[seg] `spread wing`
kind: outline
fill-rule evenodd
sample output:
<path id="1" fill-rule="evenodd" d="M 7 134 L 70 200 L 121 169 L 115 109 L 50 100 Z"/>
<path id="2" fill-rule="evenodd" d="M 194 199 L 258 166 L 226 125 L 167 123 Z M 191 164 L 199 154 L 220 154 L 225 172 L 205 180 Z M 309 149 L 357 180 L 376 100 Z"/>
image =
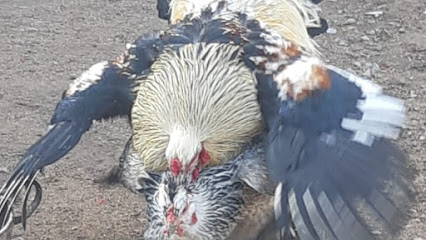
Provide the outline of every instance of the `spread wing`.
<path id="1" fill-rule="evenodd" d="M 292 221 L 300 239 L 375 239 L 379 232 L 383 238 L 391 236 L 403 223 L 405 212 L 412 199 L 410 172 L 404 155 L 389 139 L 396 139 L 405 117 L 403 104 L 400 100 L 383 94 L 381 88 L 375 84 L 332 66 L 325 66 L 317 58 L 307 55 L 295 44 L 278 37 L 265 34 L 254 34 L 245 47 L 245 62 L 256 71 L 258 80 L 258 97 L 267 129 L 266 154 L 270 176 L 279 184 L 276 190 L 276 214 L 282 237 L 289 237 L 289 229 Z"/>
<path id="2" fill-rule="evenodd" d="M 375 239 L 374 233 L 382 229 L 386 229 L 382 237 L 389 237 L 399 228 L 408 205 L 412 199 L 409 181 L 410 177 L 405 157 L 393 143 L 385 138 L 395 138 L 403 120 L 402 104 L 397 100 L 380 94 L 364 97 L 359 88 L 351 82 L 345 73 L 336 69 L 329 69 L 332 84 L 329 92 L 304 100 L 308 102 L 292 108 L 293 113 L 281 113 L 270 132 L 268 141 L 269 145 L 268 153 L 269 167 L 272 175 L 282 184 L 278 190 L 281 194 L 281 213 L 284 217 L 288 210 L 302 239 Z M 309 118 L 306 123 L 299 118 Z M 312 106 L 323 103 L 325 106 Z M 345 90 L 337 90 L 344 87 Z M 295 116 L 301 114 L 306 116 Z"/>
<path id="3" fill-rule="evenodd" d="M 84 133 L 88 131 L 93 121 L 120 116 L 128 116 L 134 100 L 132 90 L 137 83 L 133 81 L 134 77 L 149 68 L 157 53 L 152 46 L 158 39 L 158 35 L 147 35 L 128 47 L 125 53 L 114 61 L 106 61 L 95 64 L 73 81 L 64 93 L 62 98 L 58 103 L 51 119 L 48 132 L 29 148 L 17 165 L 9 178 L 1 189 L 0 212 L 7 214 L 21 189 L 30 189 L 39 170 L 57 161 L 74 148 Z M 25 225 L 25 214 L 21 222 Z"/>

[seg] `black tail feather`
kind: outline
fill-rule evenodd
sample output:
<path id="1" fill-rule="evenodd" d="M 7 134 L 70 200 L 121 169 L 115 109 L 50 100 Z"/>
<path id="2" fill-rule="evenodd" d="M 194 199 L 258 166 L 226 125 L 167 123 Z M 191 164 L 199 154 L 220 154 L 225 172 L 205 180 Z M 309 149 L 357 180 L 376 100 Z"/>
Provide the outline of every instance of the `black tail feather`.
<path id="1" fill-rule="evenodd" d="M 10 214 L 12 206 L 16 199 L 22 189 L 26 188 L 25 196 L 25 200 L 28 200 L 29 191 L 34 184 L 35 178 L 40 169 L 58 160 L 72 149 L 79 141 L 84 131 L 84 126 L 83 128 L 72 122 L 67 121 L 55 124 L 52 129 L 32 146 L 26 153 L 20 161 L 10 177 L 6 182 L 0 192 L 2 197 L 0 200 L 0 208 L 2 212 L 6 207 L 6 216 Z M 25 228 L 27 213 L 27 204 L 24 200 L 23 204 L 21 222 Z M 39 184 L 35 184 L 36 188 L 40 190 Z M 39 191 L 39 197 L 41 200 L 41 191 Z"/>

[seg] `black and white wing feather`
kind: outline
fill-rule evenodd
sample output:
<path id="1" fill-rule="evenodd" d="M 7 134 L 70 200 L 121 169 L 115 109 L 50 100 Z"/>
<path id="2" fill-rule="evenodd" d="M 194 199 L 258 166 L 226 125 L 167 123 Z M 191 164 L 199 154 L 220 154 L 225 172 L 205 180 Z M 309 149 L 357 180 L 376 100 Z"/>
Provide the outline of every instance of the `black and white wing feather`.
<path id="1" fill-rule="evenodd" d="M 146 71 L 159 53 L 154 46 L 156 42 L 160 41 L 158 33 L 142 37 L 133 44 L 129 44 L 125 53 L 114 61 L 106 61 L 95 64 L 73 81 L 64 93 L 62 98 L 57 105 L 51 120 L 48 132 L 29 148 L 21 159 L 9 178 L 3 186 L 0 192 L 0 213 L 8 214 L 19 192 L 25 187 L 27 194 L 38 172 L 44 167 L 57 161 L 74 148 L 84 133 L 88 131 L 93 121 L 120 116 L 129 116 L 134 100 L 133 89 L 138 85 L 133 80 L 135 75 L 141 74 Z M 25 215 L 23 215 L 22 222 L 25 228 Z"/>
<path id="2" fill-rule="evenodd" d="M 304 54 L 303 49 L 272 34 L 256 34 L 245 47 L 247 65 L 255 70 L 258 80 L 259 99 L 268 134 L 265 145 L 269 171 L 272 177 L 279 185 L 276 190 L 276 211 L 278 223 L 282 229 L 280 237 L 288 237 L 291 220 L 293 221 L 298 235 L 301 239 L 362 239 L 387 238 L 399 230 L 408 206 L 412 199 L 411 176 L 404 154 L 388 139 L 396 139 L 404 120 L 405 114 L 402 101 L 384 94 L 379 86 L 333 66 L 325 66 L 317 58 Z"/>

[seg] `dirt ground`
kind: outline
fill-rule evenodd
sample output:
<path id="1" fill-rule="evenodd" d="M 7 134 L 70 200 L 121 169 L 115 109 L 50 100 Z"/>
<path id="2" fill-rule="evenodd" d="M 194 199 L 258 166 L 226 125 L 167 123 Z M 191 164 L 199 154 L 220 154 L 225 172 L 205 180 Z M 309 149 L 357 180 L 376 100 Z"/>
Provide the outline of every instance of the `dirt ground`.
<path id="1" fill-rule="evenodd" d="M 154 0 L 36 0 L 0 0 L 0 167 L 11 170 L 25 150 L 45 132 L 51 115 L 58 100 L 71 79 L 96 62 L 114 58 L 120 54 L 127 42 L 131 42 L 143 33 L 164 29 L 167 22 L 158 19 Z M 318 38 L 324 57 L 329 63 L 371 78 L 384 86 L 386 92 L 398 96 L 406 101 L 409 117 L 400 142 L 410 158 L 410 162 L 419 172 L 415 182 L 419 192 L 416 205 L 412 210 L 412 217 L 407 227 L 397 239 L 426 239 L 426 152 L 424 147 L 426 139 L 426 18 L 426 2 L 422 0 L 325 0 L 321 5 L 323 11 L 322 16 L 329 20 L 330 27 L 338 31 Z M 16 239 L 82 239 L 134 239 L 141 236 L 145 227 L 143 198 L 134 194 L 120 186 L 107 186 L 97 183 L 117 162 L 129 133 L 129 127 L 124 119 L 95 124 L 74 150 L 58 163 L 46 168 L 45 175 L 38 178 L 44 189 L 43 201 L 36 213 L 29 219 L 27 231 L 23 232 L 20 226 L 14 229 Z M 383 11 L 376 16 L 365 14 L 371 11 Z"/>

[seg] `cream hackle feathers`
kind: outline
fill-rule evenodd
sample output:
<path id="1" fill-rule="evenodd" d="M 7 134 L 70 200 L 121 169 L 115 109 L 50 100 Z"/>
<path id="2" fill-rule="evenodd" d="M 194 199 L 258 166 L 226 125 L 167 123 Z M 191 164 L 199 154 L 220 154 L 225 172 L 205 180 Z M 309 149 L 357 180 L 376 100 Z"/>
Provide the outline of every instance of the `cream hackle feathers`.
<path id="1" fill-rule="evenodd" d="M 319 51 L 317 49 L 317 45 L 309 36 L 306 29 L 308 27 L 316 27 L 320 26 L 320 19 L 318 15 L 320 8 L 309 0 L 227 0 L 227 6 L 230 12 L 240 12 L 246 14 L 250 19 L 259 21 L 268 31 L 274 32 L 279 35 L 301 47 L 305 51 L 310 54 L 319 55 Z M 200 15 L 202 10 L 208 7 L 215 9 L 221 0 L 171 0 L 170 5 L 170 19 L 171 23 L 176 23 L 188 16 L 196 17 Z"/>
<path id="2" fill-rule="evenodd" d="M 144 163 L 147 170 L 165 170 L 172 158 L 178 158 L 184 166 L 190 162 L 203 146 L 210 156 L 209 164 L 214 165 L 222 163 L 239 153 L 242 147 L 262 130 L 261 114 L 257 99 L 256 80 L 250 71 L 239 59 L 241 52 L 240 47 L 226 44 L 197 44 L 182 46 L 178 51 L 166 50 L 155 62 L 151 68 L 151 73 L 144 78 L 140 85 L 136 101 L 132 110 L 133 146 Z"/>

